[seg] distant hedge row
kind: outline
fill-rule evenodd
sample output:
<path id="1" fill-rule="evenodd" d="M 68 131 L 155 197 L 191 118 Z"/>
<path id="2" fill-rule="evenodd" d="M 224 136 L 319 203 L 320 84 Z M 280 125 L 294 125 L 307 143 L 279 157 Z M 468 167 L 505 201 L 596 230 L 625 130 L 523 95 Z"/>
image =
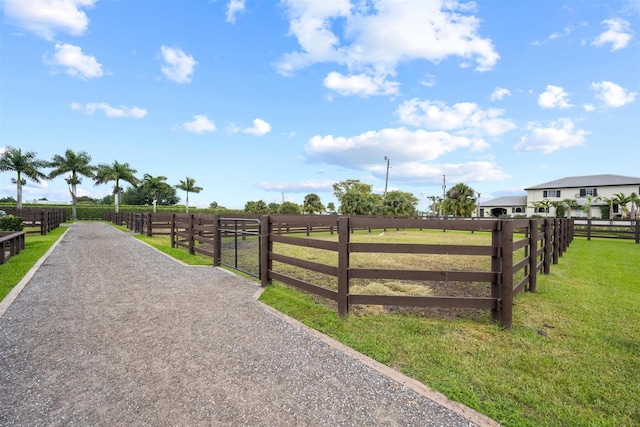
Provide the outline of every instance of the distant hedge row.
<path id="1" fill-rule="evenodd" d="M 80 220 L 102 220 L 106 213 L 110 213 L 115 211 L 115 206 L 111 205 L 92 205 L 78 204 L 77 209 L 77 218 Z M 42 204 L 23 204 L 23 207 L 49 209 L 65 209 L 69 220 L 71 217 L 72 206 L 66 204 L 62 205 Z M 120 212 L 134 212 L 147 213 L 152 212 L 152 206 L 128 205 L 119 205 Z M 242 213 L 242 210 L 197 208 L 189 207 L 189 213 Z M 176 206 L 157 206 L 156 211 L 166 213 L 185 213 L 186 207 L 178 205 Z"/>

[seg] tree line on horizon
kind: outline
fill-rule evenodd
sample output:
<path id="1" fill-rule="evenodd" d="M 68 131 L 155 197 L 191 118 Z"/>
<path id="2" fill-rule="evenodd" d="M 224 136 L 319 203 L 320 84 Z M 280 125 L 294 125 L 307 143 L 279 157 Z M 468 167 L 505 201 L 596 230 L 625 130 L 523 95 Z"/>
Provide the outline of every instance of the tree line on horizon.
<path id="1" fill-rule="evenodd" d="M 28 179 L 37 183 L 64 175 L 72 201 L 72 219 L 76 219 L 77 204 L 81 202 L 114 205 L 118 213 L 120 204 L 135 205 L 152 205 L 155 213 L 157 205 L 170 206 L 178 205 L 180 199 L 176 194 L 176 190 L 186 191 L 186 212 L 189 213 L 189 193 L 198 193 L 204 189 L 195 185 L 195 179 L 188 177 L 173 186 L 166 182 L 167 177 L 144 174 L 141 180 L 136 175 L 137 171 L 128 164 L 115 161 L 111 164 L 91 165 L 91 155 L 84 151 L 76 152 L 68 148 L 63 155 L 54 155 L 50 161 L 38 159 L 35 152 L 24 152 L 20 149 L 8 146 L 0 157 L 0 172 L 16 172 L 16 177 L 11 180 L 17 187 L 16 208 L 22 209 L 22 187 Z M 419 200 L 413 193 L 396 190 L 387 192 L 383 195 L 373 193 L 373 186 L 359 180 L 347 179 L 333 184 L 334 194 L 339 203 L 338 208 L 332 201 L 325 206 L 318 195 L 314 193 L 307 194 L 302 205 L 293 202 L 267 203 L 262 200 L 245 202 L 244 212 L 251 214 L 329 214 L 410 217 L 417 217 Z M 458 183 L 449 189 L 444 197 L 430 196 L 432 214 L 470 217 L 475 210 L 479 194 L 465 183 Z M 114 182 L 112 194 L 100 200 L 77 196 L 77 185 L 81 184 L 82 177 L 91 178 L 96 186 Z M 215 209 L 226 209 L 214 201 L 208 207 Z M 121 185 L 126 182 L 131 185 L 125 190 Z M 44 173 L 45 168 L 52 169 L 48 174 Z"/>
<path id="2" fill-rule="evenodd" d="M 63 155 L 54 155 L 50 161 L 38 159 L 35 152 L 27 152 L 23 153 L 21 149 L 7 146 L 0 157 L 0 172 L 16 172 L 16 177 L 11 180 L 17 187 L 16 209 L 22 209 L 22 188 L 26 183 L 28 179 L 36 183 L 56 178 L 64 175 L 72 201 L 72 219 L 77 219 L 76 211 L 79 198 L 77 196 L 77 185 L 81 184 L 82 177 L 91 178 L 96 186 L 114 182 L 113 197 L 116 212 L 119 212 L 119 206 L 124 197 L 129 199 L 130 204 L 152 204 L 154 213 L 158 203 L 165 205 L 176 205 L 180 200 L 176 193 L 176 189 L 186 191 L 186 212 L 189 208 L 188 198 L 189 193 L 199 193 L 203 188 L 195 185 L 195 179 L 188 177 L 174 186 L 167 183 L 165 176 L 153 176 L 145 173 L 142 179 L 136 177 L 137 170 L 132 168 L 128 163 L 122 163 L 115 161 L 111 164 L 91 165 L 91 156 L 86 151 L 76 152 L 68 148 Z M 125 182 L 132 186 L 125 191 L 120 184 Z M 48 168 L 52 170 L 47 175 L 43 170 Z"/>

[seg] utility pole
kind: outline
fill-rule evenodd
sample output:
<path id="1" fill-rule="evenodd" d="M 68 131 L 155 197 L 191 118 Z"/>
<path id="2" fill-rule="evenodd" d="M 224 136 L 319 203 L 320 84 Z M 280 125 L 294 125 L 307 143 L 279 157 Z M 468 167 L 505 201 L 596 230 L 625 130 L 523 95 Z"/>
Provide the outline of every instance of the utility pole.
<path id="1" fill-rule="evenodd" d="M 386 157 L 385 155 L 384 159 L 387 163 L 386 172 L 385 186 L 384 195 L 385 200 L 386 198 L 388 184 L 389 168 L 389 166 L 390 160 L 387 155 Z"/>
<path id="2" fill-rule="evenodd" d="M 443 216 L 444 214 L 444 203 L 446 196 L 446 175 L 443 175 L 442 186 L 443 192 L 443 196 L 442 201 L 440 207 L 440 215 Z"/>

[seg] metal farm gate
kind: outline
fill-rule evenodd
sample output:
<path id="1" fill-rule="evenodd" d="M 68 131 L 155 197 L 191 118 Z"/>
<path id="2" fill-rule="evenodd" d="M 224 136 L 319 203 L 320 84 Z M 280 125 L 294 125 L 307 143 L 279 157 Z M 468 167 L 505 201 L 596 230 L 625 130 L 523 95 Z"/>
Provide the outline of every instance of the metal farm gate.
<path id="1" fill-rule="evenodd" d="M 261 245 L 261 222 L 257 219 L 235 218 L 219 218 L 218 223 L 218 236 L 220 236 L 217 242 L 220 256 L 220 264 L 237 270 L 254 277 L 260 279 L 261 263 L 260 251 Z"/>

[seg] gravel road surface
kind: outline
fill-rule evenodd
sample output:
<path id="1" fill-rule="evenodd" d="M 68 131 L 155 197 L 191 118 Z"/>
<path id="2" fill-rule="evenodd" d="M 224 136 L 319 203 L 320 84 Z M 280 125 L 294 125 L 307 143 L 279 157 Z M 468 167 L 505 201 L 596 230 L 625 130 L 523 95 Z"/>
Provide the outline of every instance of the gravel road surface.
<path id="1" fill-rule="evenodd" d="M 403 376 L 386 375 L 347 351 L 264 306 L 254 298 L 259 285 L 216 268 L 185 266 L 105 223 L 74 223 L 0 319 L 0 426 L 212 426 L 217 425 L 292 426 L 466 426 L 494 424 L 491 420 L 452 402 L 439 402 L 397 380 Z"/>

